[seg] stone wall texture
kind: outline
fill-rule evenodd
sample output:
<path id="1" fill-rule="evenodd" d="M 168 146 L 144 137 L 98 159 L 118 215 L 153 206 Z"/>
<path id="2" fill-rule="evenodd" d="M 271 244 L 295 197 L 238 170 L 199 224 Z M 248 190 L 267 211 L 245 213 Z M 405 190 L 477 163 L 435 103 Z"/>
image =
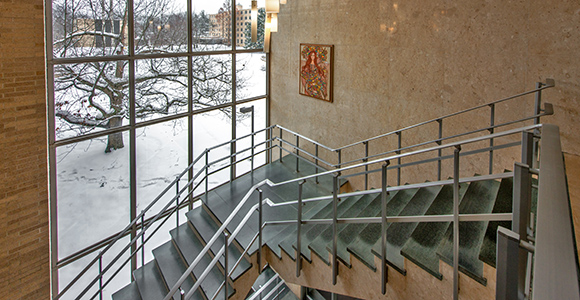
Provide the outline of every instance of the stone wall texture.
<path id="1" fill-rule="evenodd" d="M 46 111 L 45 88 L 44 35 L 43 0 L 1 0 L 0 5 L 0 172 L 1 180 L 0 195 L 0 299 L 50 299 L 49 230 L 48 201 Z"/>

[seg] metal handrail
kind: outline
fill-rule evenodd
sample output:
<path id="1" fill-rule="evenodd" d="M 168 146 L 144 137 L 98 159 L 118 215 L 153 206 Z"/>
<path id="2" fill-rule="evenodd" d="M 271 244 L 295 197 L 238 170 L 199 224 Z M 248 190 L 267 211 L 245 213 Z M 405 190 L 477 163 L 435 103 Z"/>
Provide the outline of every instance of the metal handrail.
<path id="1" fill-rule="evenodd" d="M 340 168 L 335 170 L 323 172 L 298 178 L 275 183 L 267 179 L 260 182 L 251 187 L 232 212 L 212 237 L 176 283 L 173 286 L 163 300 L 170 300 L 179 289 L 188 276 L 193 270 L 212 246 L 225 231 L 227 227 L 233 219 L 249 199 L 252 193 L 256 190 L 265 185 L 272 187 L 280 186 L 292 183 L 301 182 L 305 180 L 332 174 L 383 162 L 440 150 L 440 149 L 455 148 L 459 146 L 515 134 L 541 128 L 542 124 L 537 124 L 487 135 L 447 144 L 395 155 L 389 157 Z M 229 244 L 225 244 L 215 256 L 214 260 L 200 276 L 195 284 L 186 296 L 187 299 L 195 292 L 217 261 Z M 241 229 L 242 223 L 241 223 L 230 237 L 234 238 Z M 498 216 L 499 220 L 505 220 L 508 216 Z M 459 183 L 459 179 L 454 177 L 454 183 Z M 248 214 L 245 218 L 245 223 L 251 214 Z"/>

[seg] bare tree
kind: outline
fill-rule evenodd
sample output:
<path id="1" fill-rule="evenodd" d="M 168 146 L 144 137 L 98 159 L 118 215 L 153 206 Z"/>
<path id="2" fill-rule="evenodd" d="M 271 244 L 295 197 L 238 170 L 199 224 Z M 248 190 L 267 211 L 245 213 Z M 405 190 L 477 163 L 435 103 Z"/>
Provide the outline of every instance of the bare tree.
<path id="1" fill-rule="evenodd" d="M 129 93 L 131 88 L 128 71 L 128 61 L 121 60 L 113 61 L 104 60 L 96 62 L 65 64 L 55 66 L 55 114 L 57 118 L 57 134 L 62 137 L 79 135 L 98 130 L 120 127 L 130 115 Z M 126 4 L 125 0 L 54 0 L 54 57 L 94 57 L 127 54 L 128 25 Z M 135 113 L 137 120 L 141 120 L 186 111 L 188 103 L 188 69 L 187 58 L 181 57 L 135 60 Z M 187 48 L 187 13 L 174 8 L 172 0 L 136 0 L 134 4 L 135 26 L 135 53 L 141 54 L 186 52 Z M 215 56 L 194 56 L 191 71 L 193 96 L 192 103 L 196 108 L 213 106 L 230 102 L 232 95 L 232 63 L 230 55 Z M 105 153 L 124 147 L 122 132 L 109 134 Z M 194 34 L 203 35 L 209 25 L 206 14 L 194 16 Z M 236 83 L 238 91 L 242 88 L 244 81 L 239 74 Z M 238 72 L 244 71 L 239 67 Z"/>

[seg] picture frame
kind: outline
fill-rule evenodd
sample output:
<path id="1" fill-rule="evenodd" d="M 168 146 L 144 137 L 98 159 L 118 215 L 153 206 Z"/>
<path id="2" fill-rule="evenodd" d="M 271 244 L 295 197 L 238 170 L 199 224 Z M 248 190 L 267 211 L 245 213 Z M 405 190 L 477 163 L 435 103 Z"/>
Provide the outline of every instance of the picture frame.
<path id="1" fill-rule="evenodd" d="M 300 43 L 300 58 L 299 81 L 299 94 L 333 103 L 333 67 L 334 45 L 310 44 Z"/>

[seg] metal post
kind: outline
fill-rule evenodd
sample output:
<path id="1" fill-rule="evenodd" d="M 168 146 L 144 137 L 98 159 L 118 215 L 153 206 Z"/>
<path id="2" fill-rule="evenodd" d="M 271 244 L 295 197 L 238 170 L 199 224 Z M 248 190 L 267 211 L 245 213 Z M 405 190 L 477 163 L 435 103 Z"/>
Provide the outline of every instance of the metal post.
<path id="1" fill-rule="evenodd" d="M 453 191 L 454 189 L 453 198 L 453 299 L 458 300 L 459 282 L 459 275 L 458 271 L 459 259 L 459 154 L 461 150 L 461 146 L 456 146 L 454 152 Z"/>
<path id="2" fill-rule="evenodd" d="M 338 163 L 337 168 L 341 168 L 342 166 L 342 152 L 340 148 L 339 150 L 337 150 L 338 159 Z"/>
<path id="3" fill-rule="evenodd" d="M 523 132 L 522 135 L 522 164 L 524 164 L 528 166 L 532 166 L 534 158 L 533 158 L 534 136 L 532 132 Z"/>
<path id="4" fill-rule="evenodd" d="M 538 89 L 537 93 L 536 91 L 535 98 L 534 113 L 536 116 L 540 114 L 541 112 L 541 102 L 542 90 L 538 90 L 543 86 L 543 83 L 539 82 L 536 82 L 536 89 Z M 540 118 L 539 116 L 534 119 L 534 124 L 540 124 Z"/>
<path id="5" fill-rule="evenodd" d="M 283 145 L 282 141 L 283 137 L 283 132 L 282 128 L 279 128 L 279 140 L 280 138 L 279 143 L 279 159 L 281 163 L 282 161 L 282 149 Z"/>
<path id="6" fill-rule="evenodd" d="M 365 155 L 363 161 L 364 163 L 368 162 L 369 150 L 369 142 L 367 141 L 363 142 L 363 143 L 365 147 Z M 368 165 L 365 165 L 365 190 L 368 190 Z"/>
<path id="7" fill-rule="evenodd" d="M 229 254 L 228 247 L 229 234 L 226 232 L 224 232 L 224 239 L 225 243 L 224 245 L 225 249 L 224 254 L 224 277 L 225 275 L 224 284 L 224 294 L 225 300 L 228 300 L 228 258 Z"/>
<path id="8" fill-rule="evenodd" d="M 335 174 L 333 178 L 333 221 L 332 225 L 333 231 L 333 236 L 332 259 L 332 267 L 333 285 L 337 284 L 338 269 L 337 248 L 337 237 L 338 233 L 337 220 L 337 214 L 338 192 L 338 180 L 339 174 Z"/>
<path id="9" fill-rule="evenodd" d="M 258 238 L 258 273 L 261 274 L 262 270 L 262 264 L 261 266 L 262 260 L 262 236 L 263 214 L 263 192 L 261 189 L 257 189 L 257 190 L 259 194 L 259 217 Z"/>
<path id="10" fill-rule="evenodd" d="M 382 186 L 381 199 L 381 211 L 382 215 L 381 222 L 381 290 L 383 295 L 387 294 L 386 293 L 387 288 L 386 286 L 388 281 L 387 258 L 386 259 L 387 251 L 387 199 L 388 195 L 387 188 L 387 166 L 389 165 L 389 161 L 386 161 L 383 165 L 381 171 Z"/>
<path id="11" fill-rule="evenodd" d="M 296 163 L 296 172 L 299 172 L 299 152 L 300 154 L 299 147 L 299 137 L 300 136 L 296 135 L 296 156 L 297 154 Z"/>
<path id="12" fill-rule="evenodd" d="M 317 144 L 315 144 L 315 174 L 318 174 L 318 161 L 319 149 L 319 145 Z M 319 182 L 319 178 L 317 177 L 315 177 L 315 181 L 317 185 Z"/>
<path id="13" fill-rule="evenodd" d="M 516 234 L 518 234 L 521 241 L 527 242 L 527 230 L 529 226 L 531 198 L 531 177 L 529 171 L 529 166 L 515 162 L 514 171 L 513 204 L 512 225 L 512 231 Z M 517 286 L 518 298 L 523 299 L 525 294 L 527 255 L 526 250 L 520 249 L 518 253 L 517 278 Z"/>
<path id="14" fill-rule="evenodd" d="M 255 151 L 255 123 L 254 110 L 254 106 L 251 106 L 251 133 L 252 131 L 251 140 L 251 157 L 252 155 L 251 162 L 251 170 L 253 173 L 254 169 Z"/>
<path id="15" fill-rule="evenodd" d="M 519 235 L 500 226 L 497 231 L 496 258 L 496 300 L 514 300 L 518 299 L 518 289 L 516 288 L 518 284 L 518 254 L 520 250 L 519 247 Z"/>
<path id="16" fill-rule="evenodd" d="M 303 205 L 302 201 L 303 185 L 306 181 L 304 180 L 299 183 L 298 189 L 299 187 L 298 194 L 298 205 L 297 209 L 298 213 L 297 218 L 297 236 L 296 269 L 296 277 L 300 277 L 302 257 L 301 256 L 301 237 L 302 215 L 302 205 Z"/>
<path id="17" fill-rule="evenodd" d="M 494 133 L 494 129 L 493 126 L 495 126 L 495 104 L 490 104 L 491 111 L 490 112 L 490 124 L 489 133 L 492 134 Z M 492 137 L 489 144 L 490 145 L 489 158 L 489 174 L 493 174 L 493 152 L 494 140 Z"/>
<path id="18" fill-rule="evenodd" d="M 442 153 L 442 149 L 439 149 L 438 152 L 438 174 L 437 179 L 440 180 L 441 180 L 442 172 L 442 159 L 441 161 Z M 443 120 L 441 119 L 440 119 L 437 120 L 439 129 L 439 136 L 438 134 L 439 140 L 437 141 L 437 145 L 441 145 L 442 143 L 441 138 L 442 140 L 443 134 Z"/>
<path id="19" fill-rule="evenodd" d="M 397 185 L 401 185 L 401 158 L 398 158 L 397 161 L 398 165 L 397 172 Z M 396 154 L 401 154 L 402 142 L 402 133 L 400 130 L 398 133 L 397 131 L 398 141 L 398 151 L 396 151 Z"/>
<path id="20" fill-rule="evenodd" d="M 205 201 L 206 199 L 205 203 L 208 204 L 208 194 L 209 176 L 209 151 L 210 150 L 206 149 L 205 158 Z"/>
<path id="21" fill-rule="evenodd" d="M 185 299 L 185 291 L 181 288 L 179 288 L 180 294 L 180 299 L 183 300 Z"/>
<path id="22" fill-rule="evenodd" d="M 145 248 L 145 229 L 144 218 L 145 214 L 143 212 L 145 211 L 141 211 L 141 229 L 142 231 L 141 242 L 142 266 L 145 264 L 144 256 Z"/>
<path id="23" fill-rule="evenodd" d="M 102 300 L 103 298 L 103 284 L 102 279 L 103 275 L 102 270 L 102 250 L 99 254 L 99 299 Z"/>
<path id="24" fill-rule="evenodd" d="M 176 179 L 176 227 L 180 226 L 179 225 L 179 182 L 180 178 L 179 175 Z"/>

